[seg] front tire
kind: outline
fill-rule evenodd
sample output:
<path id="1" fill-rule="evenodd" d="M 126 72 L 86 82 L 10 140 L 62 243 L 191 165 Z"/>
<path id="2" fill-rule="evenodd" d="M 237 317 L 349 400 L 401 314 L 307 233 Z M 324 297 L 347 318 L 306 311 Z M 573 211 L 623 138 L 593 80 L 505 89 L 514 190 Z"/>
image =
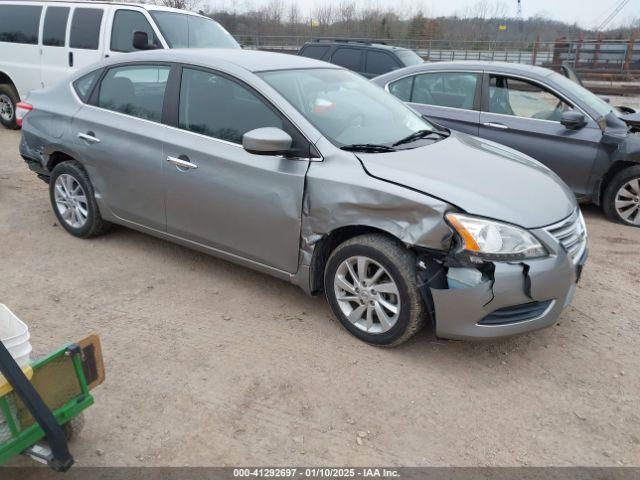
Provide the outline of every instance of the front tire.
<path id="1" fill-rule="evenodd" d="M 358 338 L 368 343 L 381 346 L 393 346 L 403 343 L 421 329 L 426 316 L 426 309 L 420 296 L 416 274 L 416 260 L 414 254 L 397 241 L 380 234 L 368 234 L 358 236 L 344 242 L 333 251 L 325 267 L 324 286 L 325 294 L 333 313 L 346 329 Z"/>
<path id="2" fill-rule="evenodd" d="M 78 161 L 71 160 L 60 163 L 53 169 L 49 183 L 50 201 L 55 214 L 61 224 L 68 233 L 80 238 L 89 238 L 103 233 L 109 228 L 110 224 L 102 219 L 94 195 L 93 187 L 84 169 Z"/>
<path id="3" fill-rule="evenodd" d="M 5 128 L 12 129 L 16 129 L 18 128 L 15 115 L 17 103 L 20 101 L 18 93 L 12 85 L 8 84 L 0 84 L 0 122 Z"/>
<path id="4" fill-rule="evenodd" d="M 636 227 L 640 227 L 640 166 L 635 166 L 625 169 L 617 173 L 608 184 L 603 196 L 603 210 L 607 217 L 613 221 Z"/>

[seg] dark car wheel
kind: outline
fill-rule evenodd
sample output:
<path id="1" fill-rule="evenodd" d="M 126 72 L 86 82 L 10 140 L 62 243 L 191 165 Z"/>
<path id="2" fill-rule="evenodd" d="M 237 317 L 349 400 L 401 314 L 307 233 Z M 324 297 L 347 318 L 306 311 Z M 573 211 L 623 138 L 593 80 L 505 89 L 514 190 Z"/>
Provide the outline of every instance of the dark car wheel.
<path id="1" fill-rule="evenodd" d="M 109 228 L 110 224 L 102 219 L 94 195 L 93 187 L 83 167 L 76 161 L 71 160 L 60 163 L 53 170 L 49 184 L 50 198 L 53 209 L 60 223 L 68 232 L 77 237 L 88 238 L 101 234 Z"/>
<path id="2" fill-rule="evenodd" d="M 347 330 L 360 339 L 371 344 L 386 346 L 395 346 L 407 340 L 423 326 L 426 315 L 426 310 L 417 286 L 415 255 L 398 242 L 383 235 L 375 234 L 368 234 L 352 238 L 338 246 L 330 256 L 325 269 L 324 283 L 325 295 L 334 314 Z"/>
<path id="3" fill-rule="evenodd" d="M 14 129 L 18 128 L 17 125 L 15 116 L 16 106 L 19 101 L 19 96 L 15 89 L 10 84 L 0 84 L 0 122 L 5 128 Z"/>
<path id="4" fill-rule="evenodd" d="M 603 209 L 605 213 L 611 220 L 640 228 L 640 166 L 634 166 L 621 171 L 614 176 L 607 186 L 603 196 Z"/>

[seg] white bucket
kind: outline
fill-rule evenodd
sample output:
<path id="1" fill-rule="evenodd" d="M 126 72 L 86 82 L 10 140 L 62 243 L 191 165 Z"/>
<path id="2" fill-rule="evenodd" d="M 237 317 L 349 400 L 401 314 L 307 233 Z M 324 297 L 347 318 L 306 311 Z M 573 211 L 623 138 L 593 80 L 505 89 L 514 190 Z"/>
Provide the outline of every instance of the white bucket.
<path id="1" fill-rule="evenodd" d="M 30 363 L 30 356 L 32 349 L 31 345 L 29 341 L 30 337 L 29 331 L 27 325 L 11 312 L 5 305 L 0 303 L 0 339 L 20 367 L 24 367 Z"/>

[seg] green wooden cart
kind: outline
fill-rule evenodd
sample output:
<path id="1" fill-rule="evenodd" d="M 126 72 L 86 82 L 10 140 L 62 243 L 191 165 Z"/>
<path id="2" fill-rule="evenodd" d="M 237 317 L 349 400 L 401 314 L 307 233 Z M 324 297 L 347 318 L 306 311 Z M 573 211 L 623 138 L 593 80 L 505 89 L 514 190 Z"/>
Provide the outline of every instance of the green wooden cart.
<path id="1" fill-rule="evenodd" d="M 82 412 L 94 403 L 90 390 L 104 381 L 104 370 L 99 339 L 97 335 L 92 335 L 79 342 L 70 344 L 21 369 L 0 341 L 0 371 L 5 378 L 0 377 L 0 466 L 16 455 L 25 454 L 36 460 L 47 464 L 56 471 L 67 471 L 73 463 L 73 458 L 69 452 L 67 441 L 78 432 Z"/>

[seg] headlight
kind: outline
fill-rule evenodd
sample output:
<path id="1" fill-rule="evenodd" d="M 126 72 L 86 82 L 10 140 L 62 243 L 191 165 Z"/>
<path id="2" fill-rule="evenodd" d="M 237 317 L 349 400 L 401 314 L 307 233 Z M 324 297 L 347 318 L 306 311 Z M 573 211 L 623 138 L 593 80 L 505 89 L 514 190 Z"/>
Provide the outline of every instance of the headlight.
<path id="1" fill-rule="evenodd" d="M 490 260 L 514 260 L 541 257 L 548 255 L 547 249 L 529 232 L 521 228 L 507 224 L 462 214 L 450 213 L 445 216 L 447 221 L 459 235 L 463 243 L 463 250 L 472 255 Z"/>

